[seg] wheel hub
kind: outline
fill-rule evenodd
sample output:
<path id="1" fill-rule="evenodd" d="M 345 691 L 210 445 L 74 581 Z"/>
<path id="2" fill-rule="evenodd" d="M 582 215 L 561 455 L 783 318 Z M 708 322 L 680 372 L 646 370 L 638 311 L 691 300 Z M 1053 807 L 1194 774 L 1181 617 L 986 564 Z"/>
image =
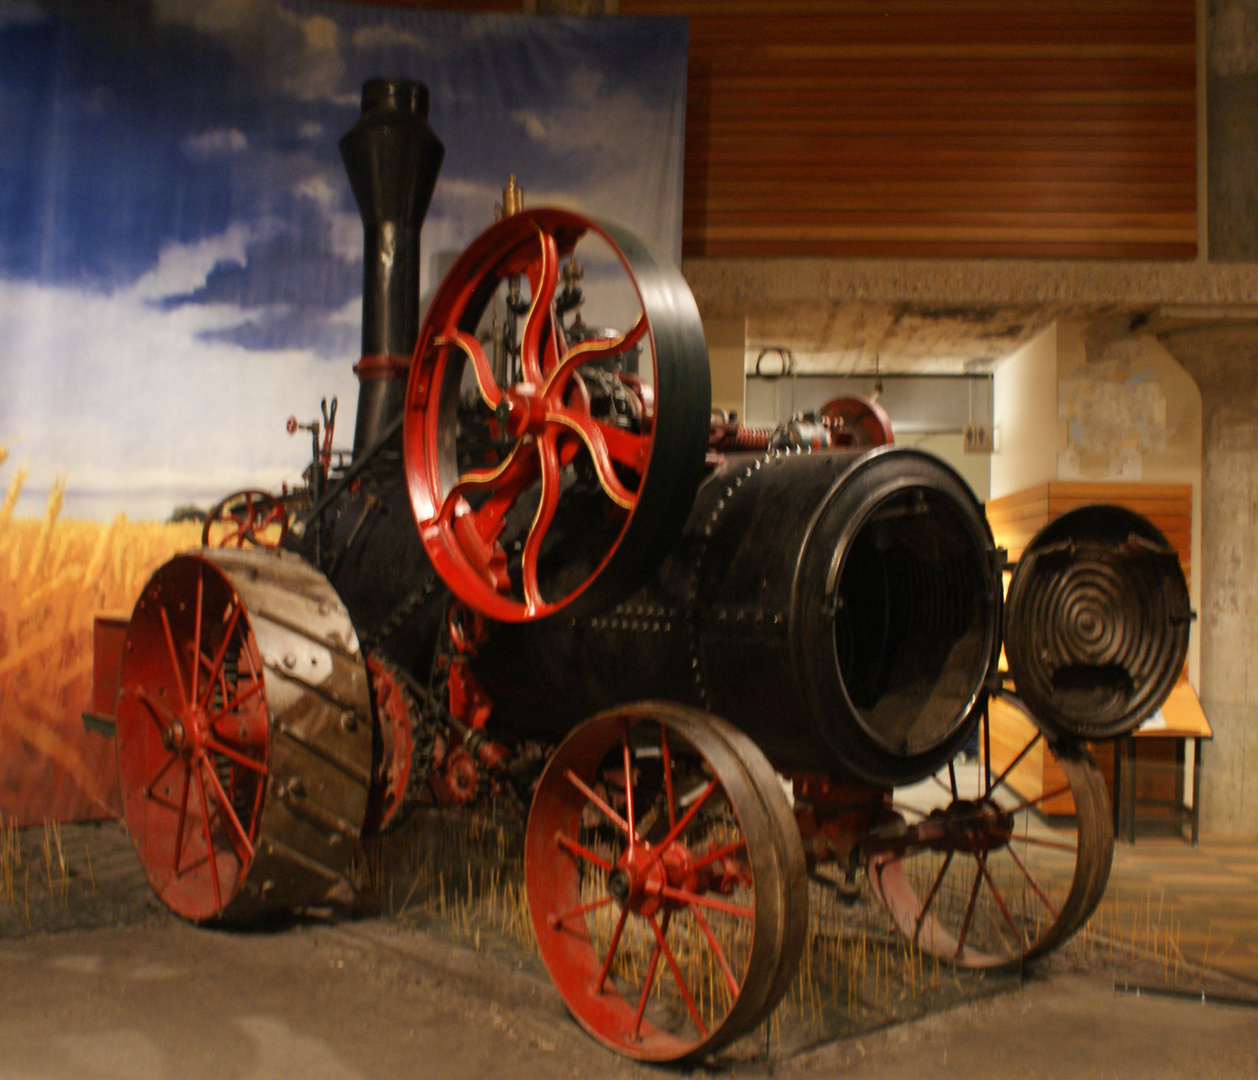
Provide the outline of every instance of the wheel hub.
<path id="1" fill-rule="evenodd" d="M 621 908 L 643 917 L 650 916 L 663 909 L 676 909 L 686 905 L 665 893 L 665 889 L 697 894 L 707 892 L 711 883 L 708 875 L 695 872 L 693 856 L 684 844 L 674 841 L 661 851 L 644 843 L 637 844 L 623 853 L 607 881 L 608 892 Z"/>
<path id="2" fill-rule="evenodd" d="M 642 917 L 653 915 L 663 907 L 665 902 L 663 889 L 670 884 L 677 887 L 672 881 L 663 857 L 657 857 L 656 851 L 644 844 L 637 844 L 623 853 L 608 881 L 609 892 L 622 908 Z"/>
<path id="3" fill-rule="evenodd" d="M 934 809 L 920 827 L 926 832 L 926 845 L 938 851 L 958 850 L 970 853 L 989 852 L 1003 848 L 1009 843 L 1013 829 L 1013 816 L 999 807 L 993 800 L 985 798 L 977 800 L 954 800 L 948 807 Z"/>
<path id="4" fill-rule="evenodd" d="M 496 411 L 498 421 L 512 439 L 517 439 L 526 434 L 539 435 L 547 428 L 546 399 L 533 384 L 522 382 L 506 389 Z"/>

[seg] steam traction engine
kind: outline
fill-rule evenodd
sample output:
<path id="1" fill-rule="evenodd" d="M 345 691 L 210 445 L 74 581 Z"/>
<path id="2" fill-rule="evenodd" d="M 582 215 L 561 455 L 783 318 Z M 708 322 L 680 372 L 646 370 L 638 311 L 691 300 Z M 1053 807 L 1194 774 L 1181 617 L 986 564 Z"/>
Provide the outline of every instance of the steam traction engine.
<path id="1" fill-rule="evenodd" d="M 1183 576 L 1167 542 L 1139 517 L 1099 506 L 1059 519 L 1031 543 L 1003 600 L 1004 559 L 970 490 L 945 463 L 892 443 L 886 418 L 870 402 L 836 401 L 817 418 L 771 434 L 711 420 L 705 339 L 682 277 L 625 230 L 556 208 L 506 213 L 459 257 L 417 325 L 418 241 L 443 151 L 426 123 L 426 90 L 408 81 L 368 83 L 360 122 L 341 144 L 366 227 L 363 359 L 352 463 L 324 473 L 281 547 L 205 548 L 173 558 L 146 585 L 125 634 L 116 701 L 118 756 L 128 824 L 153 887 L 171 909 L 190 920 L 244 920 L 269 911 L 317 906 L 347 888 L 346 869 L 364 834 L 392 826 L 415 804 L 531 797 L 524 848 L 527 894 L 541 956 L 572 1013 L 594 1036 L 626 1055 L 660 1061 L 704 1055 L 754 1027 L 789 986 L 806 936 L 810 873 L 851 894 L 867 886 L 920 950 L 966 967 L 1017 964 L 1049 952 L 1083 924 L 1104 892 L 1113 846 L 1106 788 L 1082 740 L 1126 733 L 1158 707 L 1183 665 L 1190 615 Z M 1054 829 L 1007 783 L 1012 766 L 1043 738 L 1061 763 L 1076 814 Z M 999 665 L 1003 645 L 1033 728 L 1002 772 L 993 767 L 987 700 L 1010 690 Z M 958 769 L 964 747 L 978 743 L 978 768 Z M 635 942 L 646 964 L 624 960 Z"/>

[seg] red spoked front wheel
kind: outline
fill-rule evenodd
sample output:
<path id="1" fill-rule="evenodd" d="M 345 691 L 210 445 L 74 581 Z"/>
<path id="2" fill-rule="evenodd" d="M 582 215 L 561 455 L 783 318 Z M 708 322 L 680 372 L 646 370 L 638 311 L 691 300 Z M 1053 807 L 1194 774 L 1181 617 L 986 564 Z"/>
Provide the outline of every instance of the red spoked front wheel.
<path id="1" fill-rule="evenodd" d="M 631 234 L 567 211 L 538 208 L 505 218 L 486 231 L 458 260 L 439 289 L 420 334 L 408 384 L 404 454 L 411 499 L 424 547 L 448 587 L 471 608 L 501 621 L 531 621 L 559 612 L 590 611 L 632 587 L 676 539 L 697 490 L 706 445 L 710 395 L 706 350 L 695 304 L 678 271 L 656 260 Z"/>
<path id="2" fill-rule="evenodd" d="M 671 1061 L 709 1054 L 755 1026 L 777 1002 L 794 973 L 807 929 L 807 890 L 803 849 L 783 790 L 761 753 L 716 716 L 654 701 L 612 710 L 582 723 L 562 742 L 539 783 L 527 826 L 525 868 L 529 908 L 543 960 L 570 1010 L 587 1031 L 618 1052 L 642 1060 Z"/>

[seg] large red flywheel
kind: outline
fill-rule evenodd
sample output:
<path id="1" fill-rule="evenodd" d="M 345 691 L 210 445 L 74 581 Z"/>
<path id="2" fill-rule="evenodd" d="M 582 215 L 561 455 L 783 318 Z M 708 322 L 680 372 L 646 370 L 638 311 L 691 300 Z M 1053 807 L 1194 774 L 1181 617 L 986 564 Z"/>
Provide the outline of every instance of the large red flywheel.
<path id="1" fill-rule="evenodd" d="M 412 506 L 427 554 L 450 589 L 471 608 L 499 621 L 528 622 L 562 611 L 571 615 L 595 609 L 632 587 L 676 539 L 698 487 L 706 445 L 711 402 L 706 347 L 693 299 L 678 270 L 655 259 L 633 235 L 563 209 L 534 209 L 503 218 L 471 244 L 441 283 L 420 333 L 407 390 L 404 453 Z"/>

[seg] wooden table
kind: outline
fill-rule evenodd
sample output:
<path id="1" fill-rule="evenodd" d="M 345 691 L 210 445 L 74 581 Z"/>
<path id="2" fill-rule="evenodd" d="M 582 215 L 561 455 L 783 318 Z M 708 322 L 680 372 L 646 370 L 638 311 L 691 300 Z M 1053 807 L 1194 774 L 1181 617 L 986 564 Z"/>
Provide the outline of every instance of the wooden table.
<path id="1" fill-rule="evenodd" d="M 1199 839 L 1200 766 L 1202 741 L 1211 738 L 1213 733 L 1192 687 L 1185 677 L 1176 684 L 1161 710 L 1133 734 L 1114 741 L 1089 743 L 1110 789 L 1116 836 L 1134 843 L 1140 811 L 1160 811 L 1181 836 L 1187 824 L 1194 846 Z M 1037 809 L 1047 816 L 1074 815 L 1075 806 L 1069 791 L 1061 791 L 1066 777 L 1045 742 L 1040 739 L 1009 773 L 1008 784 L 1024 798 L 1037 801 Z M 991 748 L 994 771 L 1003 772 L 1033 737 L 1036 729 L 1025 715 L 1003 699 L 993 699 L 990 704 Z M 1060 792 L 1043 799 L 1045 792 Z"/>
<path id="2" fill-rule="evenodd" d="M 1177 834 L 1182 836 L 1185 823 L 1189 827 L 1191 843 L 1196 847 L 1199 837 L 1199 820 L 1202 742 L 1213 737 L 1210 725 L 1191 686 L 1186 679 L 1181 679 L 1157 714 L 1130 735 L 1119 739 L 1113 749 L 1113 806 L 1115 835 L 1131 843 L 1135 842 L 1140 809 L 1153 809 L 1165 811 Z"/>

